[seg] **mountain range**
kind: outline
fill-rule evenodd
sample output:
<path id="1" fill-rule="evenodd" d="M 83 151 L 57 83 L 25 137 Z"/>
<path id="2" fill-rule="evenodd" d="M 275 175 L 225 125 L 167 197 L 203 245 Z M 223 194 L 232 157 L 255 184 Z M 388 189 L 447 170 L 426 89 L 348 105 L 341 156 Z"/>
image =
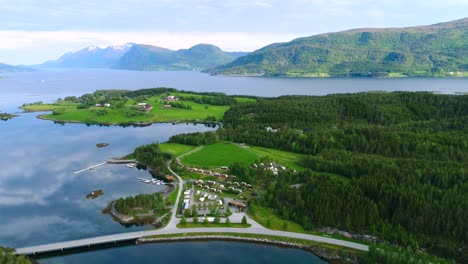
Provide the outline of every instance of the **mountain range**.
<path id="1" fill-rule="evenodd" d="M 2 63 L 0 63 L 0 72 L 19 72 L 30 71 L 34 71 L 34 69 L 32 68 L 20 66 L 15 66 Z"/>
<path id="2" fill-rule="evenodd" d="M 295 39 L 286 43 L 277 43 L 269 45 L 237 59 L 225 65 L 220 66 L 207 71 L 214 74 L 240 75 L 279 76 L 299 76 L 320 77 L 337 76 L 341 77 L 356 76 L 373 76 L 377 77 L 400 76 L 428 76 L 467 75 L 468 69 L 468 18 L 426 26 L 376 29 L 370 28 L 355 29 L 336 33 L 328 33 Z"/>
<path id="3" fill-rule="evenodd" d="M 148 45 L 128 43 L 120 46 L 111 46 L 104 48 L 93 46 L 88 47 L 79 51 L 66 53 L 57 60 L 46 62 L 35 67 L 72 68 L 110 68 L 134 70 L 181 70 L 204 69 L 211 68 L 228 63 L 239 57 L 248 54 L 243 52 L 225 52 L 213 45 L 207 44 L 199 44 L 187 49 L 181 49 L 176 51 L 160 47 Z"/>

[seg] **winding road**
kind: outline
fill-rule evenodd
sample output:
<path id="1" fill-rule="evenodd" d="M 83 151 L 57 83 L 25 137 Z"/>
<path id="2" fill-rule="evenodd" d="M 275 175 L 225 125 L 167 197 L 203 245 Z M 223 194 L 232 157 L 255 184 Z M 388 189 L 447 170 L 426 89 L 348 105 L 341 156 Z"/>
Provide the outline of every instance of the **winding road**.
<path id="1" fill-rule="evenodd" d="M 95 237 L 47 244 L 20 248 L 15 249 L 17 254 L 31 255 L 41 253 L 59 251 L 69 249 L 109 243 L 116 243 L 122 241 L 133 240 L 149 236 L 177 234 L 202 233 L 238 233 L 262 235 L 287 237 L 331 244 L 363 251 L 368 251 L 369 249 L 367 245 L 357 243 L 348 241 L 300 233 L 272 230 L 265 228 L 246 215 L 248 221 L 252 226 L 248 228 L 182 228 L 176 228 L 179 221 L 176 217 L 177 209 L 183 188 L 183 179 L 170 168 L 172 161 L 171 159 L 167 164 L 169 171 L 176 176 L 179 185 L 177 198 L 169 222 L 163 229 L 136 232 L 132 232 L 109 235 Z M 178 157 L 177 159 L 190 154 L 201 149 L 200 147 Z"/>

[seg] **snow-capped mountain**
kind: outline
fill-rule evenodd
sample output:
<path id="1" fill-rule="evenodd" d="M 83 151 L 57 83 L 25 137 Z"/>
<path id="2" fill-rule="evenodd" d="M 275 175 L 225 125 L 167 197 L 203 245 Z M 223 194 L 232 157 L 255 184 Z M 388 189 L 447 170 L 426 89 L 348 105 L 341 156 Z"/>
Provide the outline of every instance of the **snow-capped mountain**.
<path id="1" fill-rule="evenodd" d="M 46 62 L 37 66 L 41 67 L 74 68 L 108 68 L 114 65 L 133 45 L 132 43 L 126 43 L 128 44 L 114 46 L 110 46 L 102 48 L 97 46 L 90 46 L 78 51 L 74 52 L 68 52 L 61 56 L 58 60 Z"/>

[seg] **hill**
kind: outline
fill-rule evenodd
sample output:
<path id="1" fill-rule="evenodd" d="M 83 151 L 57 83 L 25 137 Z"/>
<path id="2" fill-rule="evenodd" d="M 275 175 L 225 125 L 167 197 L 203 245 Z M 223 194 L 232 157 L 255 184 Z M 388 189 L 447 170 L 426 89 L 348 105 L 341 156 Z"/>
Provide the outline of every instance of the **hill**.
<path id="1" fill-rule="evenodd" d="M 0 63 L 0 72 L 19 72 L 30 71 L 34 71 L 34 69 L 20 66 L 14 66 L 2 63 Z"/>
<path id="2" fill-rule="evenodd" d="M 96 46 L 90 46 L 76 52 L 69 52 L 61 56 L 58 60 L 46 62 L 36 66 L 39 67 L 66 68 L 108 68 L 115 64 L 132 46 L 134 44 L 128 43 L 127 44 L 116 46 L 109 46 L 105 48 L 101 48 Z"/>
<path id="3" fill-rule="evenodd" d="M 329 33 L 296 39 L 286 43 L 277 43 L 269 45 L 247 55 L 239 58 L 228 64 L 213 69 L 208 72 L 216 74 L 240 75 L 285 76 L 325 77 L 333 76 L 344 77 L 362 76 L 375 77 L 410 76 L 444 76 L 451 75 L 465 76 L 468 71 L 468 17 L 459 20 L 427 26 L 400 28 L 373 29 L 369 28 L 357 29 L 334 33 Z"/>
<path id="4" fill-rule="evenodd" d="M 136 44 L 115 64 L 114 68 L 120 69 L 141 70 L 182 70 L 203 69 L 215 67 L 232 61 L 237 58 L 246 54 L 242 52 L 225 52 L 213 45 L 207 44 L 199 44 L 187 49 L 182 49 L 175 51 L 155 46 Z"/>

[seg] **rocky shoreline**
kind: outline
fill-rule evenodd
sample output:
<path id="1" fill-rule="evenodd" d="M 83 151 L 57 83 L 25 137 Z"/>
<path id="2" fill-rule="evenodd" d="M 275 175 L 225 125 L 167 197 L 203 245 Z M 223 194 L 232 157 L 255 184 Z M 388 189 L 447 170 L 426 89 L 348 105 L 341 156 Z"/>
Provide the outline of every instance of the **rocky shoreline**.
<path id="1" fill-rule="evenodd" d="M 141 238 L 136 241 L 137 244 L 139 244 L 169 242 L 194 241 L 210 241 L 214 240 L 233 241 L 237 241 L 253 243 L 273 245 L 276 246 L 290 248 L 295 248 L 308 251 L 312 253 L 322 259 L 330 263 L 358 263 L 358 256 L 354 255 L 347 254 L 347 256 L 342 256 L 336 251 L 313 245 L 308 245 L 299 243 L 287 242 L 264 238 L 239 237 L 235 236 L 223 235 L 197 235 L 195 234 L 191 236 L 175 237 L 145 238 Z"/>

